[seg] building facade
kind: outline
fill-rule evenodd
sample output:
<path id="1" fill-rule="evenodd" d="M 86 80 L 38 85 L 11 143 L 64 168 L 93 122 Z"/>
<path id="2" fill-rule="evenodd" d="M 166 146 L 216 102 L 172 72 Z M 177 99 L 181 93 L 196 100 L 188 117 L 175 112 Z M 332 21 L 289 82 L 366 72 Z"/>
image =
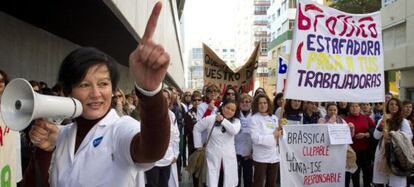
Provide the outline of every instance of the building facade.
<path id="1" fill-rule="evenodd" d="M 188 77 L 189 77 L 188 81 L 189 89 L 202 91 L 202 89 L 204 85 L 204 65 L 203 52 L 203 48 L 199 47 L 197 48 L 192 48 L 191 51 L 189 59 L 189 68 Z M 230 68 L 238 66 L 236 64 L 236 51 L 232 46 L 224 47 L 226 45 L 216 44 L 207 44 L 224 62 L 228 67 L 229 65 Z"/>
<path id="2" fill-rule="evenodd" d="M 87 1 L 76 0 L 72 1 L 54 1 L 50 0 L 29 2 L 21 0 L 14 1 L 1 1 L 0 6 L 0 51 L 0 68 L 9 74 L 11 78 L 21 77 L 30 80 L 44 81 L 52 87 L 56 82 L 58 69 L 63 59 L 70 51 L 81 46 L 93 46 L 112 56 L 117 61 L 121 76 L 119 87 L 129 92 L 133 87 L 132 78 L 128 69 L 128 56 L 137 46 L 145 29 L 147 20 L 156 1 L 115 0 Z M 181 50 L 181 43 L 178 17 L 177 0 L 163 1 L 163 7 L 154 37 L 155 41 L 161 43 L 169 53 L 172 62 L 168 70 L 168 74 L 165 80 L 165 84 L 180 88 L 184 86 L 183 65 Z"/>
<path id="3" fill-rule="evenodd" d="M 271 78 L 269 76 L 269 67 L 268 69 L 269 59 L 267 54 L 269 47 L 268 48 L 269 42 L 269 35 L 267 12 L 271 4 L 271 0 L 254 0 L 254 19 L 253 23 L 254 43 L 256 46 L 260 42 L 261 46 L 259 53 L 258 63 L 258 67 L 256 71 L 256 75 L 255 88 L 261 87 L 265 89 L 267 93 L 272 93 L 273 87 L 269 82 Z"/>
<path id="4" fill-rule="evenodd" d="M 289 59 L 290 55 L 293 34 L 293 30 L 295 23 L 296 12 L 297 0 L 283 0 L 279 1 L 275 0 L 271 0 L 271 5 L 268 10 L 267 14 L 269 22 L 268 24 L 270 41 L 268 49 L 269 63 L 269 74 L 271 82 L 270 83 L 275 89 L 277 80 L 277 71 L 278 67 L 277 60 L 279 56 Z M 332 2 L 328 0 L 313 0 L 320 4 L 327 5 Z"/>
<path id="5" fill-rule="evenodd" d="M 383 35 L 384 63 L 384 67 L 386 74 L 387 91 L 394 92 L 393 94 L 398 96 L 401 99 L 409 99 L 414 100 L 414 35 L 411 33 L 414 33 L 414 1 L 410 0 L 398 0 L 396 1 L 387 1 L 387 4 L 383 4 L 381 12 Z"/>

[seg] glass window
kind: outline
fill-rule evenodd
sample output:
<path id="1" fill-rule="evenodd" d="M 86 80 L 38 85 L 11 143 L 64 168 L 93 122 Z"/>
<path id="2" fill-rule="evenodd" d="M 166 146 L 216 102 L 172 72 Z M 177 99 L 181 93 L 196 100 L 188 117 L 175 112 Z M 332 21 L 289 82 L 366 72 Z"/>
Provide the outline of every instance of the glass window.
<path id="1" fill-rule="evenodd" d="M 289 8 L 296 8 L 296 0 L 289 0 Z"/>
<path id="2" fill-rule="evenodd" d="M 289 20 L 289 30 L 292 30 L 294 26 L 295 22 L 294 20 Z"/>

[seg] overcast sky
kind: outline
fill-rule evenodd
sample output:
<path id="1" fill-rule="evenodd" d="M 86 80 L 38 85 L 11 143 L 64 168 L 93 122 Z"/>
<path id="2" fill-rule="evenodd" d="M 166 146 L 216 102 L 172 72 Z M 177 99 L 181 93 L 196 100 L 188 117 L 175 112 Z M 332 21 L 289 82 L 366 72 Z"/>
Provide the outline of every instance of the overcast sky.
<path id="1" fill-rule="evenodd" d="M 197 45 L 201 47 L 201 42 L 207 42 L 207 40 L 211 39 L 211 41 L 221 43 L 229 43 L 234 42 L 235 26 L 235 20 L 234 5 L 237 0 L 186 0 L 184 11 L 185 20 L 184 22 L 185 46 L 187 50 L 192 47 Z"/>

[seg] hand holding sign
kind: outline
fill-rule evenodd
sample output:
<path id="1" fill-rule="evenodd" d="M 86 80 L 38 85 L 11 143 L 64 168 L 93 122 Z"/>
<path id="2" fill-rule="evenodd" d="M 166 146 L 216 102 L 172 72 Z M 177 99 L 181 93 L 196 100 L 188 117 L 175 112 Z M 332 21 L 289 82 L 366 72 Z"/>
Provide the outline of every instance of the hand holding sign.
<path id="1" fill-rule="evenodd" d="M 170 57 L 169 55 L 160 44 L 155 44 L 152 38 L 154 34 L 156 28 L 162 5 L 162 2 L 157 2 L 154 7 L 151 14 L 146 27 L 145 32 L 140 43 L 136 49 L 130 54 L 130 68 L 135 79 L 137 85 L 145 90 L 152 91 L 158 88 L 158 87 L 162 82 L 166 74 L 170 61 Z"/>

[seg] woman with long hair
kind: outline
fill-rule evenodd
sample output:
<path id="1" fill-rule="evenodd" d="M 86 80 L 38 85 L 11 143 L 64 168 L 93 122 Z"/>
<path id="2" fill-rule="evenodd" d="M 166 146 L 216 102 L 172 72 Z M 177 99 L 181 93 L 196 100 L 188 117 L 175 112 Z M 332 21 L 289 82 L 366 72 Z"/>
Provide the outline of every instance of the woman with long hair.
<path id="1" fill-rule="evenodd" d="M 207 179 L 207 186 L 226 186 L 232 187 L 237 186 L 238 182 L 237 171 L 237 161 L 235 147 L 234 137 L 240 130 L 240 121 L 238 118 L 239 113 L 236 101 L 234 100 L 226 100 L 219 109 L 219 113 L 213 114 L 198 121 L 193 130 L 194 142 L 195 148 L 201 148 L 203 145 L 201 133 L 206 130 L 211 134 L 210 139 L 206 146 Z"/>
<path id="2" fill-rule="evenodd" d="M 277 93 L 273 101 L 273 111 L 272 113 L 276 115 L 276 112 L 279 107 L 281 107 L 284 99 L 283 97 L 283 93 Z"/>
<path id="3" fill-rule="evenodd" d="M 355 127 L 355 134 L 352 139 L 354 143 L 351 145 L 353 149 L 356 153 L 358 169 L 355 173 L 352 174 L 352 178 L 353 186 L 359 186 L 360 182 L 360 174 L 362 170 L 363 176 L 363 187 L 370 187 L 372 179 L 372 160 L 370 156 L 369 147 L 374 146 L 370 140 L 370 138 L 375 128 L 375 124 L 373 120 L 361 110 L 363 107 L 367 107 L 365 103 L 349 103 L 349 115 L 344 118 L 348 123 L 352 123 Z"/>
<path id="4" fill-rule="evenodd" d="M 130 115 L 132 111 L 129 110 L 129 106 L 126 99 L 124 92 L 119 88 L 118 87 L 115 91 L 112 102 L 112 106 L 115 110 L 119 116 Z"/>
<path id="5" fill-rule="evenodd" d="M 382 150 L 385 149 L 384 141 L 390 141 L 390 131 L 401 131 L 411 140 L 413 136 L 408 120 L 404 119 L 402 112 L 402 106 L 401 101 L 395 98 L 391 98 L 386 105 L 386 113 L 382 119 L 378 123 L 374 132 L 374 138 L 378 139 L 382 139 L 378 145 L 375 154 L 374 168 L 373 177 L 373 182 L 378 186 L 387 185 L 394 187 L 406 187 L 406 177 L 402 176 L 398 176 L 393 174 L 389 172 L 384 172 L 383 166 L 387 163 L 383 162 L 384 156 Z"/>
<path id="6" fill-rule="evenodd" d="M 253 153 L 252 155 L 254 163 L 254 174 L 253 187 L 261 187 L 265 185 L 267 187 L 275 187 L 278 179 L 279 173 L 279 165 L 280 159 L 279 155 L 277 142 L 278 128 L 278 120 L 276 116 L 272 114 L 272 105 L 271 101 L 267 95 L 263 94 L 259 94 L 254 98 L 252 106 L 252 112 L 250 132 L 253 144 Z"/>

